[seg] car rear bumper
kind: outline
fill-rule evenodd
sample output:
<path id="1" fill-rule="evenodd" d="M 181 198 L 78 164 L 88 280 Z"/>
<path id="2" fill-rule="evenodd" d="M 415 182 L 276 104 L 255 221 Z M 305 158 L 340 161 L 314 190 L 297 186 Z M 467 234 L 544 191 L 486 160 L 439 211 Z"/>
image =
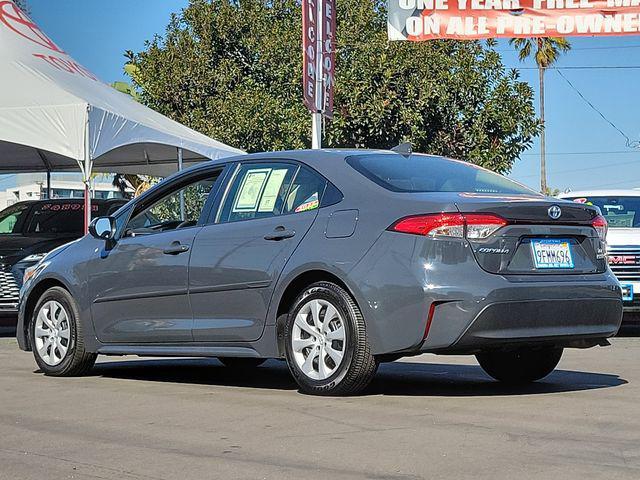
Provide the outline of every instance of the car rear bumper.
<path id="1" fill-rule="evenodd" d="M 409 354 L 421 352 L 452 353 L 472 353 L 479 350 L 525 343 L 548 343 L 567 346 L 586 346 L 595 345 L 616 334 L 622 321 L 622 305 L 620 285 L 610 270 L 592 274 L 569 274 L 504 275 L 489 273 L 481 269 L 467 246 L 451 241 L 438 241 L 407 235 L 385 233 L 351 273 L 351 277 L 356 279 L 360 297 L 357 302 L 363 308 L 370 341 L 375 354 Z"/>
<path id="2" fill-rule="evenodd" d="M 0 329 L 12 329 L 16 328 L 18 321 L 18 315 L 17 311 L 0 311 Z"/>
<path id="3" fill-rule="evenodd" d="M 554 299 L 499 302 L 486 305 L 471 322 L 468 327 L 452 345 L 448 347 L 449 353 L 467 353 L 494 348 L 502 348 L 527 344 L 551 344 L 559 346 L 592 346 L 616 334 L 619 328 L 622 315 L 622 309 L 620 300 L 606 298 L 573 298 L 569 299 Z"/>
<path id="4" fill-rule="evenodd" d="M 623 296 L 623 306 L 624 312 L 640 312 L 640 282 L 634 281 L 623 280 L 619 280 L 621 285 L 623 288 L 623 295 L 625 291 L 629 297 L 625 298 Z"/>
<path id="5" fill-rule="evenodd" d="M 0 301 L 0 328 L 15 328 L 17 324 L 18 318 L 18 300 L 16 297 L 15 301 Z"/>

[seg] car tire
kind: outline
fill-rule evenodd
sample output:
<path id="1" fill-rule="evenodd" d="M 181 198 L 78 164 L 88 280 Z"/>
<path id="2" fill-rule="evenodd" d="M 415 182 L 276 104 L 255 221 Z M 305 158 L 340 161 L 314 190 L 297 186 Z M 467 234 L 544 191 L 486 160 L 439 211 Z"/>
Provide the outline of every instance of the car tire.
<path id="1" fill-rule="evenodd" d="M 358 393 L 368 385 L 376 373 L 378 364 L 371 352 L 367 337 L 365 322 L 362 313 L 351 295 L 341 287 L 331 282 L 317 282 L 306 288 L 296 299 L 286 321 L 285 334 L 285 350 L 288 366 L 301 391 L 317 395 L 352 395 Z"/>
<path id="2" fill-rule="evenodd" d="M 264 363 L 267 359 L 257 358 L 233 357 L 218 357 L 218 360 L 225 366 L 229 368 L 238 369 L 249 369 L 258 367 Z"/>
<path id="3" fill-rule="evenodd" d="M 83 331 L 78 305 L 68 291 L 60 287 L 53 287 L 46 291 L 40 298 L 35 308 L 30 324 L 30 337 L 35 359 L 41 371 L 47 376 L 80 376 L 90 372 L 98 356 L 85 350 Z"/>
<path id="4" fill-rule="evenodd" d="M 476 357 L 480 365 L 486 373 L 496 380 L 509 384 L 527 384 L 542 379 L 551 373 L 559 363 L 563 352 L 562 348 L 550 348 L 526 349 L 521 349 L 510 351 L 493 351 L 477 354 Z"/>

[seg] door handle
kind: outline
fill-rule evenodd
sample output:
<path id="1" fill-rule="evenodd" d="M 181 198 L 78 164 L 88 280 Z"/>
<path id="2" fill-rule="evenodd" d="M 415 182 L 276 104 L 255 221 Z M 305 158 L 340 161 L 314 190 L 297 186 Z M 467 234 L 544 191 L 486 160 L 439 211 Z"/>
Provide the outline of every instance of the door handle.
<path id="1" fill-rule="evenodd" d="M 163 250 L 163 253 L 167 255 L 176 255 L 190 251 L 189 250 L 189 246 L 187 245 L 183 245 L 176 241 L 177 242 L 174 242 L 168 247 Z"/>
<path id="2" fill-rule="evenodd" d="M 277 227 L 273 233 L 264 236 L 264 240 L 278 241 L 294 237 L 296 233 L 295 230 L 287 230 L 283 227 Z"/>

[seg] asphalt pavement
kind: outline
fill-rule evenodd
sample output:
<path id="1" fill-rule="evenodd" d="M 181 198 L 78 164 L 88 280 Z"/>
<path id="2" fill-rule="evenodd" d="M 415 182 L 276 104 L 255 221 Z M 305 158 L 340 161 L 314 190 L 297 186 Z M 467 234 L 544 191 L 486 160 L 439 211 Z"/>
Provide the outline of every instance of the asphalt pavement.
<path id="1" fill-rule="evenodd" d="M 441 357 L 427 355 L 383 365 L 371 387 L 362 396 L 347 398 L 322 398 L 299 394 L 283 362 L 273 361 L 248 372 L 231 371 L 213 359 L 171 359 L 101 358 L 92 376 L 81 378 L 50 378 L 38 373 L 31 354 L 19 351 L 13 338 L 0 338 L 0 479 L 136 479 L 399 479 L 640 479 L 640 338 L 615 338 L 611 347 L 566 351 L 558 370 L 544 381 L 524 388 L 507 388 L 490 380 L 470 357 Z"/>

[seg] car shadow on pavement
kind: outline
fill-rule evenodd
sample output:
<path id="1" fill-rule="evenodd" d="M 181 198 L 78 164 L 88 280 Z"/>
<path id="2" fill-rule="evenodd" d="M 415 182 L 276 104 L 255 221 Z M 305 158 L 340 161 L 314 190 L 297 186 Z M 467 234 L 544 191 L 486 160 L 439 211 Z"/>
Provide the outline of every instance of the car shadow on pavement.
<path id="1" fill-rule="evenodd" d="M 609 388 L 624 385 L 627 381 L 614 374 L 595 373 L 578 371 L 558 370 L 543 380 L 526 386 L 505 386 L 489 378 L 479 366 L 450 364 L 413 362 L 404 361 L 382 364 L 371 385 L 360 395 L 429 396 L 489 396 L 532 395 Z M 297 390 L 296 386 L 284 362 L 272 360 L 259 367 L 251 369 L 236 369 L 225 367 L 215 359 L 152 359 L 150 360 L 116 361 L 99 362 L 94 368 L 93 375 L 111 378 L 187 384 L 212 385 L 283 390 Z"/>
<path id="2" fill-rule="evenodd" d="M 185 384 L 213 385 L 284 390 L 294 390 L 298 388 L 290 374 L 285 362 L 272 360 L 259 367 L 246 369 L 226 367 L 215 359 L 201 358 L 194 359 L 151 359 L 109 362 L 98 362 L 91 373 L 94 375 L 111 378 L 128 379 Z"/>
<path id="3" fill-rule="evenodd" d="M 438 396 L 460 397 L 465 396 L 491 396 L 530 395 L 577 391 L 616 387 L 629 383 L 617 375 L 582 371 L 556 370 L 543 380 L 523 386 L 512 386 L 503 384 L 493 380 L 478 365 L 464 365 L 433 363 L 394 362 L 382 365 L 373 381 L 364 393 L 371 395 Z"/>

